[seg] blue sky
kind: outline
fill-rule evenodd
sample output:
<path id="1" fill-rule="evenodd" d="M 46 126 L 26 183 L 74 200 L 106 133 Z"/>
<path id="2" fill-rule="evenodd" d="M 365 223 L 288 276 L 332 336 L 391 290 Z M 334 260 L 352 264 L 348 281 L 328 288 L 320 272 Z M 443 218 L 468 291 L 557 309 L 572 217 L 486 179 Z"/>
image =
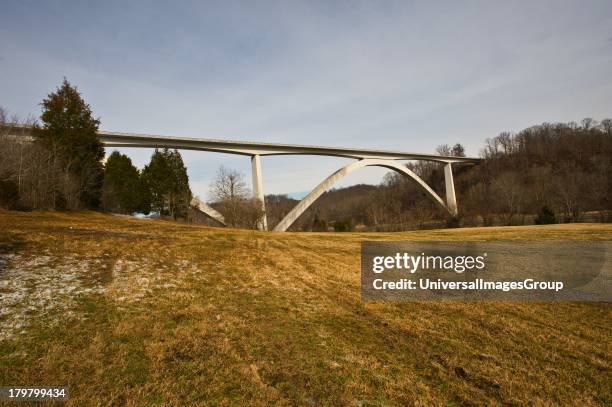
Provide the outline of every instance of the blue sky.
<path id="1" fill-rule="evenodd" d="M 612 117 L 612 1 L 498 1 L 467 2 L 357 1 L 158 2 L 16 1 L 0 1 L 0 105 L 22 117 L 40 114 L 40 101 L 66 77 L 79 88 L 106 130 L 183 136 L 433 152 L 437 144 L 462 142 L 470 154 L 477 154 L 486 138 L 505 130 L 514 131 L 545 121 L 577 121 L 584 117 Z M 289 193 L 308 190 L 347 161 L 339 158 L 310 157 L 271 157 L 262 159 L 265 193 Z M 193 191 L 206 199 L 210 182 L 220 164 L 243 171 L 249 180 L 249 158 L 200 152 L 184 152 Z M 348 177 L 340 185 L 380 182 L 385 170 L 365 169 Z M 123 149 L 139 167 L 146 163 L 152 151 L 137 149 Z"/>

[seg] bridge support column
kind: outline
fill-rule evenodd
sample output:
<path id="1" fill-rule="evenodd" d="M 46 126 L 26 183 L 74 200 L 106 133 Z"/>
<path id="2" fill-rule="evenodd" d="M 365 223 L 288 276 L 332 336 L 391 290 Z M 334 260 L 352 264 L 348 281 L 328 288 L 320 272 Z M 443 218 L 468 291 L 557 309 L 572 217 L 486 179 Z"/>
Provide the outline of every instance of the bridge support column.
<path id="1" fill-rule="evenodd" d="M 446 195 L 447 207 L 452 216 L 457 216 L 458 212 L 453 176 L 452 170 L 452 166 L 450 162 L 445 164 L 444 170 L 445 178 Z"/>
<path id="2" fill-rule="evenodd" d="M 194 207 L 206 215 L 215 220 L 224 226 L 228 226 L 227 225 L 223 216 L 223 215 L 207 204 L 196 197 L 193 197 L 190 204 L 193 208 Z"/>
<path id="3" fill-rule="evenodd" d="M 262 182 L 261 165 L 260 155 L 256 154 L 251 156 L 252 172 L 252 183 L 253 193 L 254 197 L 260 200 L 262 205 L 263 212 L 263 216 L 261 221 L 257 227 L 261 230 L 267 230 L 267 219 L 265 209 L 265 202 Z"/>

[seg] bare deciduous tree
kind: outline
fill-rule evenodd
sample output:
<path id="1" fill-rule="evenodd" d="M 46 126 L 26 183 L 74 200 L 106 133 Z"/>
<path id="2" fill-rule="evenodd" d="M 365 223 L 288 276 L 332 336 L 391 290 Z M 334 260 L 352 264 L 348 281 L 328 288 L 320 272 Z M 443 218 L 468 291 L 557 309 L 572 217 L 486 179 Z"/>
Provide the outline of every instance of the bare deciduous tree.
<path id="1" fill-rule="evenodd" d="M 8 119 L 9 115 L 5 109 L 0 108 L 0 186 L 2 198 L 0 204 L 9 207 L 33 209 L 80 209 L 79 190 L 77 179 L 61 167 L 53 153 L 38 143 L 34 143 L 29 140 L 30 129 L 36 122 L 31 118 L 22 121 L 14 115 Z"/>
<path id="2" fill-rule="evenodd" d="M 604 119 L 603 121 L 602 119 L 601 125 L 603 129 L 608 136 L 612 136 L 612 120 L 610 119 Z"/>
<path id="3" fill-rule="evenodd" d="M 262 203 L 257 199 L 250 197 L 250 192 L 246 185 L 243 174 L 235 170 L 229 169 L 221 166 L 218 171 L 215 179 L 211 185 L 211 194 L 216 201 L 220 211 L 223 215 L 228 225 L 255 229 L 262 220 L 264 213 Z"/>
<path id="4" fill-rule="evenodd" d="M 219 202 L 228 200 L 245 199 L 249 196 L 249 191 L 244 180 L 244 175 L 235 170 L 225 168 L 222 165 L 218 170 L 216 177 L 211 186 L 212 197 Z"/>
<path id="5" fill-rule="evenodd" d="M 526 196 L 526 192 L 523 184 L 518 174 L 514 172 L 506 172 L 496 177 L 492 184 L 492 190 L 495 197 L 499 199 L 496 203 L 498 214 L 506 225 L 511 225 L 515 221 L 515 217 L 519 216 L 524 213 L 523 208 Z"/>

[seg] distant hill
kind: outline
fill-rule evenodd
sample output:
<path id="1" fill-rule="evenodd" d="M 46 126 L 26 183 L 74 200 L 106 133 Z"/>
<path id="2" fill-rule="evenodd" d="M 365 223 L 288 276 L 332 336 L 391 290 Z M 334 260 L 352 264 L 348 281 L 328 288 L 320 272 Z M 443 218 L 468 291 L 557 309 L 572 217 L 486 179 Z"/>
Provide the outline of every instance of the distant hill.
<path id="1" fill-rule="evenodd" d="M 481 154 L 483 161 L 478 165 L 454 164 L 453 169 L 460 218 L 450 219 L 442 212 L 407 178 L 393 172 L 388 173 L 379 185 L 358 185 L 326 191 L 294 224 L 290 230 L 330 230 L 339 222 L 350 224 L 348 230 L 355 228 L 369 230 L 404 230 L 449 226 L 515 225 L 533 224 L 536 220 L 559 223 L 591 221 L 612 222 L 612 121 L 607 119 L 597 122 L 592 119 L 584 119 L 580 123 L 545 123 L 525 129 L 517 133 L 502 132 L 497 136 L 486 140 Z M 410 169 L 417 174 L 444 199 L 445 193 L 443 168 L 441 164 L 428 162 L 407 163 Z M 271 225 L 275 225 L 298 201 L 294 199 L 277 195 L 265 197 Z M 453 147 L 439 146 L 439 152 L 462 154 L 463 148 L 459 143 Z"/>

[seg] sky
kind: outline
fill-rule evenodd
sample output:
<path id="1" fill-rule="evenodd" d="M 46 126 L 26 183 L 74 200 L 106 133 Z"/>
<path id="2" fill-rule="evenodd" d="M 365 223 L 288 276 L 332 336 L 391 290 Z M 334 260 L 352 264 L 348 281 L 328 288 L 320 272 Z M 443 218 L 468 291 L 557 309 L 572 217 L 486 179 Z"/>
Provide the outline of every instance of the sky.
<path id="1" fill-rule="evenodd" d="M 76 85 L 101 121 L 102 130 L 191 137 L 367 148 L 433 153 L 437 145 L 462 143 L 469 155 L 478 155 L 486 139 L 505 131 L 517 131 L 538 123 L 612 117 L 612 1 L 341 1 L 180 1 L 176 2 L 130 1 L 56 1 L 0 0 L 0 106 L 23 118 L 40 116 L 40 101 L 61 83 L 63 76 Z M 350 160 L 335 157 L 295 156 L 262 158 L 264 192 L 302 195 Z M 220 165 L 241 171 L 250 182 L 250 159 L 240 156 L 191 151 L 183 153 L 193 193 L 209 200 L 209 187 Z M 345 178 L 337 186 L 380 182 L 386 170 L 368 167 Z M 150 160 L 151 149 L 121 149 L 140 169 Z"/>

